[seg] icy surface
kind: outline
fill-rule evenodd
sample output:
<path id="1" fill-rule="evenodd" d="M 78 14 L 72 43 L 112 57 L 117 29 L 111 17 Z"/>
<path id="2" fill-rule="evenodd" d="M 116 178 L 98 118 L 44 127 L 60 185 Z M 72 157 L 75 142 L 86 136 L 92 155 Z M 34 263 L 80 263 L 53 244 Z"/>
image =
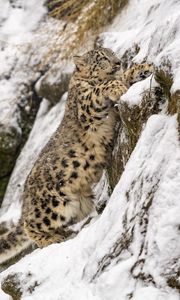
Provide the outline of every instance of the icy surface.
<path id="1" fill-rule="evenodd" d="M 24 258 L 18 263 L 2 273 L 2 278 L 11 273 L 17 273 L 22 284 L 23 292 L 22 300 L 43 300 L 46 294 L 46 300 L 56 300 L 61 299 L 66 300 L 75 299 L 108 300 L 124 300 L 132 293 L 134 300 L 148 299 L 179 300 L 179 293 L 169 288 L 166 282 L 166 276 L 171 273 L 172 262 L 180 256 L 180 239 L 177 225 L 180 218 L 180 205 L 179 201 L 180 185 L 180 153 L 176 118 L 163 115 L 153 115 L 149 120 L 132 154 L 119 183 L 117 185 L 108 204 L 103 213 L 99 218 L 81 231 L 77 237 L 59 245 L 55 244 L 41 250 L 37 250 Z M 141 212 L 148 203 L 149 193 L 153 193 L 153 199 L 147 212 L 149 222 L 141 225 Z M 125 245 L 118 251 L 118 241 L 123 240 L 123 234 L 133 236 L 129 246 Z M 134 278 L 140 272 L 153 277 L 154 285 L 151 281 L 145 283 L 139 279 Z M 30 295 L 28 289 L 37 280 L 39 285 Z M 144 263 L 134 267 L 137 261 L 142 262 L 144 258 Z M 123 225 L 126 218 L 126 226 Z M 33 274 L 28 277 L 28 273 Z"/>

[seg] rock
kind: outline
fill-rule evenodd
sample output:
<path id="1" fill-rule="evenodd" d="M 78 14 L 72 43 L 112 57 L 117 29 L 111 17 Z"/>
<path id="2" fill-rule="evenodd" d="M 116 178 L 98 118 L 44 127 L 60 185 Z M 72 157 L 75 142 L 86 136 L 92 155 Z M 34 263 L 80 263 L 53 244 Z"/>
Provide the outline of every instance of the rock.
<path id="1" fill-rule="evenodd" d="M 180 90 L 175 88 L 173 88 L 173 77 L 170 63 L 163 66 L 162 66 L 161 70 L 159 67 L 156 71 L 156 81 L 160 84 L 162 88 L 164 93 L 168 99 L 168 105 L 167 109 L 170 115 L 171 114 L 172 115 L 177 113 L 178 117 L 179 131 L 180 129 Z"/>
<path id="2" fill-rule="evenodd" d="M 130 299 L 136 292 L 132 287 L 139 283 L 148 287 L 153 286 L 155 293 L 159 293 L 160 289 L 164 287 L 179 291 L 179 270 L 177 240 L 178 229 L 175 221 L 170 225 L 166 223 L 166 218 L 171 217 L 176 209 L 177 212 L 179 164 L 177 123 L 175 116 L 168 116 L 161 113 L 169 110 L 172 115 L 179 114 L 179 92 L 170 93 L 171 85 L 165 90 L 162 80 L 158 80 L 160 68 L 155 75 L 158 82 L 150 77 L 133 85 L 121 99 L 118 105 L 120 120 L 117 139 L 113 153 L 111 166 L 108 173 L 112 189 L 117 185 L 109 202 L 105 183 L 105 196 L 100 204 L 99 212 L 101 215 L 107 200 L 107 205 L 103 214 L 86 224 L 84 228 L 77 237 L 59 245 L 52 245 L 27 257 L 15 265 L 14 269 L 7 270 L 2 274 L 3 278 L 2 287 L 3 291 L 12 296 L 14 300 L 19 300 L 27 293 L 32 294 L 32 298 L 42 294 L 49 284 L 52 273 L 56 275 L 57 282 L 66 277 L 64 272 L 69 275 L 73 283 L 82 280 L 97 285 L 97 289 L 110 280 L 113 268 L 120 269 L 119 273 L 121 277 L 128 275 L 129 288 L 126 295 Z M 58 259 L 57 265 L 51 260 L 56 250 Z M 107 299 L 110 299 L 108 287 L 102 294 L 101 300 L 107 293 Z M 152 264 L 156 265 L 158 275 L 153 273 Z M 45 264 L 45 260 L 47 264 L 40 274 L 38 264 L 42 268 Z M 100 187 L 100 194 L 103 189 L 104 181 Z M 162 149 L 171 147 L 168 152 Z M 157 254 L 156 243 L 160 250 Z M 22 265 L 26 269 L 21 273 Z M 123 281 L 120 289 L 124 290 Z M 112 291 L 114 284 L 110 282 Z M 55 270 L 50 269 L 53 264 Z M 125 274 L 120 272 L 125 269 Z M 19 292 L 24 291 L 22 296 Z M 177 189 L 175 194 L 173 188 Z M 154 222 L 157 226 L 153 227 Z"/>
<path id="3" fill-rule="evenodd" d="M 19 146 L 21 141 L 21 135 L 19 131 L 14 127 L 5 128 L 5 126 L 1 125 L 0 130 L 0 166 L 1 164 L 0 172 L 0 176 L 1 178 L 9 174 L 11 171 L 14 164 L 14 159 L 17 157 L 18 149 Z"/>
<path id="4" fill-rule="evenodd" d="M 26 178 L 32 167 L 40 152 L 47 142 L 50 137 L 56 129 L 61 121 L 64 113 L 64 109 L 66 96 L 66 94 L 59 103 L 52 107 L 50 102 L 45 99 L 41 102 L 40 107 L 32 128 L 31 133 L 21 152 L 16 161 L 16 164 L 11 175 L 6 191 L 0 213 L 0 222 L 17 223 L 21 213 L 22 195 Z"/>
<path id="5" fill-rule="evenodd" d="M 21 134 L 13 127 L 6 128 L 2 125 L 0 128 L 0 167 L 1 165 L 0 172 L 0 203 L 1 205 L 6 188 L 9 178 L 9 176 L 13 168 L 18 152 L 21 140 Z"/>
<path id="6" fill-rule="evenodd" d="M 143 295 L 151 295 L 146 299 L 153 299 L 149 289 L 153 290 L 156 299 L 178 299 L 179 293 L 179 225 L 179 191 L 180 168 L 179 161 L 180 156 L 176 116 L 168 116 L 164 114 L 155 114 L 149 118 L 121 177 L 105 209 L 101 215 L 90 222 L 75 238 L 59 244 L 55 244 L 35 252 L 21 260 L 17 264 L 6 270 L 1 274 L 2 286 L 3 290 L 15 299 L 20 290 L 24 300 L 28 295 L 30 299 L 43 299 L 45 293 L 47 300 L 60 298 L 69 299 L 77 299 L 80 294 L 82 299 L 118 299 L 121 292 L 123 299 L 144 299 L 135 297 L 144 289 Z M 57 289 L 51 289 L 52 284 Z"/>
<path id="7" fill-rule="evenodd" d="M 63 94 L 68 90 L 68 86 L 71 75 L 73 71 L 74 66 L 73 66 L 72 62 L 68 61 L 63 61 L 61 62 L 55 63 L 45 74 L 45 75 L 40 78 L 36 85 L 36 90 L 39 96 L 47 99 L 54 105 L 58 102 L 59 102 Z"/>
<path id="8" fill-rule="evenodd" d="M 110 180 L 112 188 L 114 188 L 120 178 L 126 164 L 130 156 L 134 149 L 142 131 L 142 130 L 148 119 L 152 114 L 156 114 L 160 112 L 163 106 L 167 101 L 165 94 L 164 95 L 163 90 L 160 86 L 156 86 L 149 91 L 149 90 L 144 91 L 139 105 L 133 105 L 125 101 L 120 101 L 118 106 L 121 123 L 116 143 L 114 149 L 112 159 L 111 169 L 109 172 L 110 176 Z"/>
<path id="9" fill-rule="evenodd" d="M 11 173 L 15 164 L 17 157 L 27 138 L 29 134 L 33 124 L 36 114 L 38 110 L 41 99 L 42 98 L 38 97 L 35 91 L 33 91 L 33 83 L 28 87 L 23 87 L 19 92 L 18 99 L 16 94 L 12 97 L 6 100 L 5 105 L 1 104 L 0 123 L 0 185 L 0 204 L 2 202 L 8 181 Z M 10 106 L 8 108 L 8 102 L 11 102 Z"/>
<path id="10" fill-rule="evenodd" d="M 47 11 L 44 0 L 36 2 L 26 3 L 22 0 L 8 0 L 3 2 L 1 6 L 0 27 L 0 66 L 0 123 L 0 206 L 11 173 L 16 161 L 17 156 L 27 139 L 40 104 L 41 98 L 37 94 L 34 88 L 36 82 L 59 55 L 59 51 L 54 46 L 60 33 L 63 24 L 50 18 L 46 17 Z M 4 153 L 4 146 L 7 148 Z M 12 27 L 12 18 L 14 19 Z"/>
<path id="11" fill-rule="evenodd" d="M 178 117 L 179 131 L 180 133 L 180 90 L 176 91 L 176 92 L 171 94 L 171 100 L 169 101 L 168 110 L 171 115 L 177 113 Z"/>
<path id="12" fill-rule="evenodd" d="M 13 300 L 20 300 L 22 295 L 20 284 L 20 282 L 18 278 L 18 276 L 17 274 L 12 275 L 14 274 L 8 276 L 6 281 L 2 282 L 2 290 L 6 293 L 12 296 Z"/>

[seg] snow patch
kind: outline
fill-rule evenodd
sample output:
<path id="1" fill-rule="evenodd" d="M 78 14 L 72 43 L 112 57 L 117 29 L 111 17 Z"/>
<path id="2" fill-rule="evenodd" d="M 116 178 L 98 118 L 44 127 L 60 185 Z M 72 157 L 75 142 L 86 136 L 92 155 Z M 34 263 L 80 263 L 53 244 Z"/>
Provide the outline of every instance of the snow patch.
<path id="1" fill-rule="evenodd" d="M 173 74 L 175 83 L 175 90 L 180 89 L 179 77 L 180 63 L 180 53 L 179 49 L 180 45 L 180 5 L 179 1 L 173 0 L 166 1 L 156 0 L 148 1 L 150 0 L 134 0 L 129 2 L 128 6 L 124 9 L 122 13 L 118 15 L 112 24 L 108 29 L 108 31 L 100 35 L 103 41 L 103 45 L 115 51 L 120 58 L 126 53 L 138 46 L 141 48 L 133 58 L 133 62 L 138 63 L 145 61 L 152 62 L 159 67 L 167 67 L 171 64 L 171 70 Z"/>
<path id="2" fill-rule="evenodd" d="M 25 1 L 23 0 L 14 2 L 14 5 L 8 0 L 7 1 L 1 0 L 0 2 L 0 6 L 3 12 L 0 17 L 3 19 L 0 30 L 1 40 L 8 42 L 18 43 L 23 41 L 27 41 L 31 37 L 31 33 L 37 26 L 37 25 L 47 11 L 44 5 L 45 0 L 41 0 L 35 1 L 37 0 Z"/>
<path id="3" fill-rule="evenodd" d="M 163 115 L 153 115 L 149 120 L 133 152 L 122 176 L 101 216 L 84 228 L 75 238 L 59 244 L 55 244 L 41 250 L 36 250 L 8 269 L 1 274 L 1 279 L 11 273 L 19 273 L 20 280 L 23 284 L 23 293 L 22 300 L 45 300 L 56 300 L 61 299 L 65 300 L 76 299 L 107 300 L 126 300 L 131 294 L 133 300 L 150 299 L 177 300 L 179 296 L 178 292 L 169 288 L 166 282 L 172 263 L 180 254 L 179 246 L 180 242 L 177 226 L 180 218 L 179 200 L 180 188 L 180 152 L 176 117 L 170 117 Z M 144 226 L 139 223 L 142 219 L 141 213 L 149 197 L 151 192 L 153 196 L 151 205 L 147 212 L 149 221 L 146 227 L 146 232 L 142 233 Z M 137 281 L 132 275 L 133 271 L 136 276 L 141 271 L 145 276 L 152 275 L 156 285 L 155 288 L 151 282 Z M 133 233 L 133 238 L 129 246 L 120 247 L 124 234 Z M 31 295 L 28 291 L 28 286 L 32 285 L 37 280 L 39 284 Z M 132 271 L 137 261 L 145 261 L 136 270 Z M 123 225 L 126 218 L 126 226 Z M 27 273 L 33 274 L 29 277 Z"/>
<path id="4" fill-rule="evenodd" d="M 155 78 L 151 76 L 146 79 L 139 82 L 137 82 L 130 87 L 126 93 L 122 96 L 121 97 L 121 101 L 126 102 L 130 107 L 136 105 L 140 105 L 141 101 L 142 101 L 142 97 L 143 93 L 148 91 L 155 87 L 159 86 L 154 79 Z"/>
<path id="5" fill-rule="evenodd" d="M 0 289 L 0 299 L 3 300 L 12 300 L 12 298 L 6 294 Z"/>

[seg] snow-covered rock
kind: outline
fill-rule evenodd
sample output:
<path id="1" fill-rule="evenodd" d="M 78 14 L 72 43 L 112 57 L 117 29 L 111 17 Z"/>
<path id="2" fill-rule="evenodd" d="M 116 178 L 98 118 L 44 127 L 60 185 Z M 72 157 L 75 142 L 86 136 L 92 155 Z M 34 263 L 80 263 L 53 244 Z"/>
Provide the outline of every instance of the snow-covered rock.
<path id="1" fill-rule="evenodd" d="M 53 66 L 46 72 L 44 76 L 42 76 L 36 84 L 36 90 L 38 94 L 40 97 L 48 99 L 52 104 L 55 104 L 60 101 L 60 100 L 62 96 L 68 89 L 68 84 L 74 68 L 74 64 L 70 61 L 64 60 L 64 61 L 53 64 Z"/>
<path id="2" fill-rule="evenodd" d="M 16 294 L 20 295 L 18 299 L 26 300 L 57 299 L 69 300 L 74 299 L 118 300 L 135 299 L 141 300 L 146 295 L 151 299 L 169 299 L 178 300 L 179 294 L 176 289 L 179 285 L 178 276 L 180 248 L 179 230 L 180 204 L 179 200 L 180 186 L 180 152 L 176 116 L 170 117 L 163 115 L 153 115 L 148 121 L 122 176 L 114 191 L 108 204 L 101 216 L 88 226 L 82 230 L 76 238 L 57 245 L 52 245 L 42 250 L 37 250 L 24 258 L 18 263 L 2 273 L 1 277 L 3 290 L 12 295 L 14 300 Z"/>
<path id="3" fill-rule="evenodd" d="M 36 29 L 38 24 L 46 13 L 46 9 L 44 5 L 44 0 L 27 2 L 20 0 L 17 1 L 1 0 L 0 5 L 1 14 L 0 15 L 0 95 L 1 93 L 0 101 L 0 163 L 1 167 L 0 174 L 0 201 L 1 203 L 8 179 L 13 167 L 21 146 L 24 142 L 29 132 L 39 105 L 39 100 L 33 92 L 32 85 L 40 75 L 39 71 L 33 58 L 33 49 L 30 50 L 32 41 L 32 31 Z M 27 22 L 27 18 L 30 20 Z"/>
<path id="4" fill-rule="evenodd" d="M 66 96 L 65 94 L 61 101 L 52 108 L 50 108 L 50 102 L 45 99 L 42 102 L 33 127 L 27 142 L 23 148 L 20 155 L 17 160 L 5 195 L 1 210 L 0 219 L 0 223 L 5 222 L 10 224 L 12 221 L 16 224 L 20 216 L 21 210 L 22 199 L 21 198 L 23 191 L 23 189 L 26 178 L 39 154 L 51 136 L 57 128 L 63 118 Z"/>
<path id="5" fill-rule="evenodd" d="M 142 81 L 137 83 L 130 87 L 126 94 L 121 97 L 121 100 L 118 105 L 120 120 L 121 120 L 117 138 L 114 149 L 112 159 L 112 166 L 110 174 L 111 184 L 113 188 L 118 182 L 120 177 L 124 170 L 126 164 L 132 152 L 147 121 L 149 117 L 153 114 L 159 113 L 167 110 L 168 100 L 163 91 L 162 87 L 150 76 L 146 79 Z"/>
<path id="6" fill-rule="evenodd" d="M 180 118 L 180 84 L 179 80 L 180 68 L 180 29 L 179 25 L 180 15 L 180 2 L 175 0 L 130 0 L 128 4 L 115 20 L 112 25 L 106 28 L 106 32 L 100 35 L 97 42 L 114 50 L 122 60 L 123 69 L 131 66 L 133 62 L 140 62 L 144 61 L 153 62 L 156 69 L 155 78 L 149 78 L 139 83 L 134 84 L 122 98 L 118 106 L 121 122 L 109 175 L 114 189 L 113 193 L 102 214 L 94 217 L 88 225 L 83 228 L 75 238 L 60 244 L 55 244 L 41 250 L 36 250 L 5 271 L 0 275 L 3 291 L 13 296 L 13 300 L 52 300 L 81 300 L 131 300 L 179 300 L 180 280 L 179 272 L 180 266 L 180 241 L 179 237 L 180 219 L 180 149 L 179 140 Z M 20 197 L 26 173 L 23 168 L 31 158 L 32 153 L 35 152 L 32 161 L 37 157 L 39 148 L 51 131 L 46 132 L 43 139 L 38 144 L 38 139 L 49 122 L 51 113 L 45 111 L 43 119 L 35 125 L 32 134 L 37 145 L 33 147 L 28 146 L 24 156 L 20 157 L 7 194 L 7 205 L 9 205 L 12 193 L 16 193 L 14 199 L 18 209 L 11 208 L 0 220 L 16 219 L 20 211 Z M 17 190 L 19 172 L 23 172 L 20 178 L 21 189 Z M 106 201 L 107 195 L 107 185 L 102 194 Z M 97 188 L 100 194 L 105 181 Z M 44 101 L 39 114 L 47 104 Z M 58 108 L 59 104 L 54 107 L 54 113 Z"/>
<path id="7" fill-rule="evenodd" d="M 58 31 L 62 26 L 62 22 L 55 21 L 51 19 L 46 20 L 45 16 L 47 12 L 45 5 L 45 0 L 35 1 L 13 0 L 15 1 L 5 0 L 0 0 L 0 95 L 0 165 L 0 204 L 2 199 L 8 180 L 20 150 L 24 144 L 32 127 L 41 99 L 37 94 L 34 88 L 35 83 L 47 69 L 49 63 L 46 57 L 58 36 Z M 48 38 L 51 34 L 51 39 Z"/>

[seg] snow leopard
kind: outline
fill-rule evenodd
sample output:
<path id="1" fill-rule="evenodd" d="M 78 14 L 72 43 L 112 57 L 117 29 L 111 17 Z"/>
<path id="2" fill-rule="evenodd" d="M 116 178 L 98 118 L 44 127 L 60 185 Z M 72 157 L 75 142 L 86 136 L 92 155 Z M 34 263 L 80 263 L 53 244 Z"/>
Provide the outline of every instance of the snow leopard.
<path id="1" fill-rule="evenodd" d="M 39 247 L 43 247 L 66 240 L 73 233 L 68 227 L 80 221 L 90 214 L 94 207 L 93 198 L 94 198 L 93 187 L 100 179 L 103 171 L 109 163 L 113 146 L 118 114 L 115 105 L 132 84 L 149 76 L 153 71 L 152 64 L 145 63 L 133 65 L 129 70 L 122 71 L 121 64 L 121 60 L 108 48 L 99 47 L 79 56 L 74 56 L 75 69 L 70 81 L 64 117 L 62 122 L 57 129 L 41 152 L 27 178 L 25 183 L 23 196 L 22 215 L 17 227 L 12 231 L 1 237 L 0 242 L 0 258 L 7 258 L 11 257 L 13 252 L 17 253 L 30 243 L 35 242 Z"/>

